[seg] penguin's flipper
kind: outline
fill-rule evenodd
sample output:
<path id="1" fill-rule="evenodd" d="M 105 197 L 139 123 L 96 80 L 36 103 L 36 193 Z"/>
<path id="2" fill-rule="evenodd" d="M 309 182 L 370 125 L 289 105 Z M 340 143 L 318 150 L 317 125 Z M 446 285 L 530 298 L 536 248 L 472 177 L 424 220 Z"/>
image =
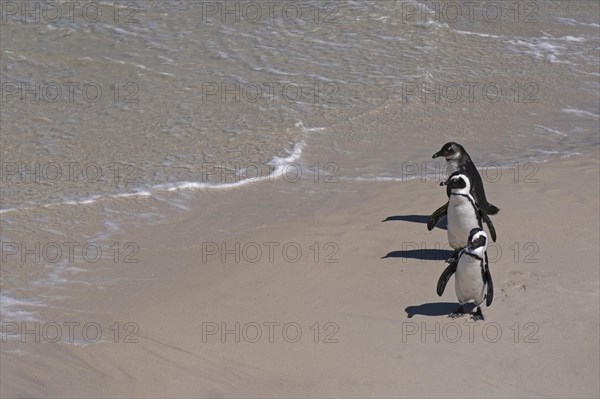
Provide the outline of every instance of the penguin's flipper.
<path id="1" fill-rule="evenodd" d="M 437 224 L 441 218 L 447 215 L 448 204 L 448 202 L 442 206 L 432 213 L 428 220 L 427 227 L 430 232 Z"/>
<path id="2" fill-rule="evenodd" d="M 490 215 L 497 215 L 500 210 L 500 209 L 493 205 L 489 203 L 486 203 L 484 209 L 485 207 L 485 212 Z"/>
<path id="3" fill-rule="evenodd" d="M 484 276 L 484 280 L 487 284 L 486 305 L 488 307 L 492 304 L 494 293 L 492 278 L 489 270 L 487 253 L 487 251 L 485 255 Z"/>
<path id="4" fill-rule="evenodd" d="M 488 202 L 486 197 L 485 192 L 483 185 L 483 181 L 477 169 L 472 161 L 469 156 L 469 159 L 466 163 L 465 167 L 467 171 L 467 175 L 472 182 L 471 189 L 471 194 L 475 200 L 488 215 L 496 215 L 500 210 L 500 209 Z"/>
<path id="5" fill-rule="evenodd" d="M 444 270 L 440 277 L 438 281 L 436 290 L 438 295 L 441 296 L 443 295 L 446 285 L 450 278 L 455 272 L 457 267 L 458 261 L 458 259 L 456 259 Z"/>
<path id="6" fill-rule="evenodd" d="M 480 209 L 480 214 L 482 219 L 487 225 L 490 232 L 491 237 L 494 242 L 496 241 L 496 233 L 495 228 L 491 220 L 485 211 L 484 211 Z"/>

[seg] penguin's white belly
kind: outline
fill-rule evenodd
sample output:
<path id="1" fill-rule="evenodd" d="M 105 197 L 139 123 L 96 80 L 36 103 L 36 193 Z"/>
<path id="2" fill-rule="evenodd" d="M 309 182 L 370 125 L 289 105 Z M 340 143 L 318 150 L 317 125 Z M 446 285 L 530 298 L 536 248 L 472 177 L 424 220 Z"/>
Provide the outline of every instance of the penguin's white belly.
<path id="1" fill-rule="evenodd" d="M 481 261 L 466 254 L 463 254 L 459 260 L 455 275 L 455 284 L 456 294 L 460 304 L 463 304 L 471 302 L 478 306 L 483 302 L 485 297 L 486 285 L 483 280 L 481 265 Z"/>
<path id="2" fill-rule="evenodd" d="M 447 214 L 448 224 L 447 228 L 448 240 L 451 247 L 455 249 L 461 249 L 467 245 L 469 235 L 472 229 L 475 228 L 480 227 L 477 218 L 475 211 L 470 201 L 464 197 L 451 196 Z"/>

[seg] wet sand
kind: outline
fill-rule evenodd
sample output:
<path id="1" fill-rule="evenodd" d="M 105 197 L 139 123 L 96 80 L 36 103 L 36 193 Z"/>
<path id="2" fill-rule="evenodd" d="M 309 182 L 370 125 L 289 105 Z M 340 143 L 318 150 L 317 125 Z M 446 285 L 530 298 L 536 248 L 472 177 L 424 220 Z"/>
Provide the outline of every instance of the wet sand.
<path id="1" fill-rule="evenodd" d="M 53 308 L 40 311 L 43 322 L 96 321 L 103 327 L 101 342 L 75 344 L 36 342 L 29 335 L 24 344 L 13 337 L 2 345 L 2 397 L 528 397 L 599 397 L 599 353 L 598 189 L 598 152 L 538 164 L 537 182 L 527 183 L 506 171 L 498 182 L 485 184 L 488 198 L 503 210 L 493 218 L 499 239 L 489 251 L 495 294 L 493 305 L 483 309 L 486 319 L 473 324 L 468 317 L 449 318 L 457 306 L 453 278 L 440 299 L 434 289 L 448 253 L 446 231 L 439 227 L 428 233 L 424 222 L 429 214 L 444 202 L 443 190 L 433 181 L 339 183 L 327 186 L 324 205 L 313 213 L 301 212 L 302 199 L 293 190 L 271 197 L 276 188 L 256 190 L 256 199 L 266 207 L 278 202 L 281 221 L 255 225 L 253 231 L 233 229 L 237 220 L 227 220 L 232 232 L 207 234 L 211 226 L 194 222 L 205 219 L 210 210 L 191 203 L 189 212 L 168 224 L 133 224 L 120 233 L 139 244 L 142 264 L 116 269 L 127 283 L 106 284 L 105 290 L 71 286 L 62 290 L 73 306 L 68 310 Z M 109 327 L 119 322 L 119 337 Z"/>

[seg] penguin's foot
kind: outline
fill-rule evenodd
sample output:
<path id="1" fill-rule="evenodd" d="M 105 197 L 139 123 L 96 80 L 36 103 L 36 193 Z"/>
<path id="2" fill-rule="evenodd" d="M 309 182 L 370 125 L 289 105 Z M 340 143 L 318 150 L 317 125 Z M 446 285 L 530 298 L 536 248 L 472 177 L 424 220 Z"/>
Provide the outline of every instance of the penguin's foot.
<path id="1" fill-rule="evenodd" d="M 463 307 L 462 305 L 453 313 L 449 314 L 449 317 L 454 319 L 456 318 L 463 317 L 465 312 Z"/>
<path id="2" fill-rule="evenodd" d="M 476 310 L 471 316 L 472 320 L 476 321 L 479 320 L 484 320 L 484 317 L 480 306 L 477 306 Z"/>

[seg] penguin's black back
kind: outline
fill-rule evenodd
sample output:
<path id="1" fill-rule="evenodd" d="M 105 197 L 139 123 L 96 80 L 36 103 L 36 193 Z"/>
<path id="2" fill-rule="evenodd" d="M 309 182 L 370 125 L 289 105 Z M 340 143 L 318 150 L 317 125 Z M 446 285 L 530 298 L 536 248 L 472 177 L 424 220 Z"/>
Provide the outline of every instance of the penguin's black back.
<path id="1" fill-rule="evenodd" d="M 458 167 L 459 171 L 467 176 L 471 183 L 470 193 L 479 207 L 489 215 L 496 215 L 500 210 L 495 206 L 489 203 L 488 202 L 485 193 L 482 179 L 478 171 L 467 152 L 463 148 L 463 153 L 458 162 Z M 448 188 L 447 192 L 449 196 L 450 192 Z"/>

